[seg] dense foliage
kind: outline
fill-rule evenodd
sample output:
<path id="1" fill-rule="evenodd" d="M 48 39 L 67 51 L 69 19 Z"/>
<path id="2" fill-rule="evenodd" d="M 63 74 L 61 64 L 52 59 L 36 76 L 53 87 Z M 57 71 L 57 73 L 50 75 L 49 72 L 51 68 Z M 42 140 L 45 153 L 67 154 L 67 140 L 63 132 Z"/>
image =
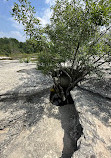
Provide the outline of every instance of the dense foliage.
<path id="1" fill-rule="evenodd" d="M 50 41 L 51 45 L 50 48 L 47 52 L 43 52 L 40 57 L 40 59 L 41 69 L 47 71 L 51 70 L 51 72 L 54 67 L 56 68 L 61 66 L 61 63 L 65 62 L 70 61 L 71 67 L 79 71 L 83 71 L 85 75 L 90 72 L 94 70 L 96 73 L 99 67 L 99 66 L 96 61 L 96 60 L 99 62 L 101 58 L 105 57 L 105 61 L 108 62 L 110 59 L 111 55 L 110 46 L 106 41 L 110 41 L 110 32 L 106 33 L 111 27 L 109 26 L 110 22 L 110 6 L 109 1 L 99 0 L 101 1 L 92 1 L 94 0 L 87 1 L 83 1 L 81 4 L 81 1 L 75 0 L 70 1 L 66 0 L 57 0 L 55 5 L 52 7 L 53 11 L 53 14 L 51 18 L 51 24 L 47 25 L 45 29 L 51 42 Z M 102 28 L 106 29 L 102 33 Z M 46 55 L 47 57 L 47 63 L 46 60 Z"/>
<path id="2" fill-rule="evenodd" d="M 52 7 L 53 13 L 49 24 L 44 28 L 41 27 L 40 22 L 35 16 L 35 11 L 31 4 L 30 0 L 18 0 L 18 5 L 16 2 L 12 10 L 13 12 L 12 14 L 15 19 L 23 24 L 27 35 L 39 42 L 42 47 L 39 54 L 38 63 L 38 68 L 42 70 L 45 74 L 51 72 L 53 73 L 54 69 L 59 69 L 59 70 L 63 68 L 63 63 L 69 62 L 70 70 L 69 68 L 70 73 L 74 74 L 73 78 L 73 82 L 77 83 L 82 79 L 88 74 L 92 72 L 98 73 L 103 68 L 100 66 L 107 62 L 111 62 L 111 54 L 110 31 L 111 25 L 110 17 L 111 13 L 110 11 L 111 5 L 110 0 L 97 0 L 99 1 L 91 0 L 56 0 L 54 6 Z"/>

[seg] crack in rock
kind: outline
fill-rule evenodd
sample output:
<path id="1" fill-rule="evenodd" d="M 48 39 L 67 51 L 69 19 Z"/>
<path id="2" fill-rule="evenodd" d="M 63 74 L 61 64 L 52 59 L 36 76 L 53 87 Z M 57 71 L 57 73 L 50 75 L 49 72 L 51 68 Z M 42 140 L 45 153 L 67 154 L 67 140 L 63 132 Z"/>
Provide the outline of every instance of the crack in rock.
<path id="1" fill-rule="evenodd" d="M 61 153 L 61 158 L 71 158 L 71 157 L 76 150 L 78 150 L 79 146 L 77 144 L 78 139 L 80 138 L 83 133 L 83 129 L 79 121 L 79 116 L 74 104 L 64 105 L 66 106 L 61 107 L 57 107 L 58 108 L 58 112 L 57 116 L 52 113 L 56 107 L 53 105 L 48 103 L 43 99 L 47 97 L 49 89 L 50 88 L 38 92 L 26 95 L 20 96 L 20 97 L 16 95 L 16 100 L 13 95 L 6 95 L 4 94 L 5 97 L 1 99 L 1 103 L 5 106 L 1 106 L 1 110 L 5 110 L 8 112 L 4 112 L 4 114 L 5 118 L 0 121 L 1 131 L 5 132 L 3 131 L 7 128 L 9 128 L 8 132 L 6 134 L 4 133 L 5 138 L 3 142 L 1 142 L 1 145 L 2 153 L 10 153 L 10 149 L 9 151 L 8 148 L 12 148 L 12 145 L 20 135 L 20 134 L 25 128 L 25 126 L 28 130 L 33 127 L 36 127 L 38 122 L 42 119 L 42 114 L 44 117 L 44 114 L 48 116 L 50 118 L 54 118 L 53 117 L 61 122 L 61 127 L 62 125 L 61 131 L 63 128 L 64 133 L 63 140 L 63 150 L 61 150 L 62 154 Z M 47 113 L 45 113 L 45 108 L 47 108 Z M 14 112 L 14 108 L 16 108 L 16 112 Z M 7 146 L 7 150 L 4 150 L 6 146 Z M 19 121 L 19 128 L 17 125 Z M 40 104 L 35 104 L 38 102 Z M 21 100 L 21 96 L 22 98 L 22 103 Z M 1 156 L 4 157 L 4 154 Z M 8 105 L 11 104 L 11 106 Z M 47 107 L 44 106 L 48 105 L 47 106 Z M 45 124 L 42 125 L 45 126 Z M 54 129 L 50 129 L 53 130 L 55 130 Z M 11 108 L 12 110 L 9 109 Z M 56 126 L 55 128 L 56 131 Z"/>

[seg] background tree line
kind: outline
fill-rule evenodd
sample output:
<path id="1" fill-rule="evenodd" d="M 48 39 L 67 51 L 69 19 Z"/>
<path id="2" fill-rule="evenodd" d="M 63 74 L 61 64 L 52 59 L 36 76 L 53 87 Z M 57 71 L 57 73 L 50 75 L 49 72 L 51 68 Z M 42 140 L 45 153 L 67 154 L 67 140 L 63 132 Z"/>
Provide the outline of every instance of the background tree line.
<path id="1" fill-rule="evenodd" d="M 19 42 L 17 39 L 13 38 L 9 38 L 3 37 L 5 38 L 0 38 L 0 55 L 4 56 L 3 55 L 7 56 L 21 54 L 21 53 L 32 54 L 37 53 L 42 50 L 42 46 L 40 42 L 33 39 L 26 40 L 26 42 Z"/>

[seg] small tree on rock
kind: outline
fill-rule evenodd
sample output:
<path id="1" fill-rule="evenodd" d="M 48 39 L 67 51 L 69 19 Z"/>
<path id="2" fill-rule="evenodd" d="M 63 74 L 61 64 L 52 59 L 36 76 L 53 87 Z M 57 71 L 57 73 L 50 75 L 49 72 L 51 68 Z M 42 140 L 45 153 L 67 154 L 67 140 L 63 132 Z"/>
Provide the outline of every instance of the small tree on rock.
<path id="1" fill-rule="evenodd" d="M 111 62 L 111 57 L 110 28 L 111 28 L 110 23 L 110 17 L 111 13 L 110 11 L 111 5 L 110 0 L 97 0 L 99 1 L 91 0 L 82 0 L 84 1 L 78 0 L 56 0 L 55 5 L 52 7 L 53 13 L 49 23 L 45 28 L 40 27 L 40 21 L 34 17 L 34 9 L 31 4 L 28 0 L 19 0 L 20 5 L 15 3 L 13 10 L 13 15 L 17 21 L 21 21 L 25 28 L 26 34 L 29 35 L 37 40 L 41 41 L 43 48 L 38 57 L 38 67 L 42 72 L 46 74 L 50 74 L 53 78 L 55 86 L 57 90 L 56 91 L 59 95 L 59 96 L 63 98 L 68 96 L 67 95 L 73 87 L 74 88 L 77 83 L 83 80 L 87 75 L 91 75 L 93 73 L 100 74 L 102 71 L 102 64 Z"/>

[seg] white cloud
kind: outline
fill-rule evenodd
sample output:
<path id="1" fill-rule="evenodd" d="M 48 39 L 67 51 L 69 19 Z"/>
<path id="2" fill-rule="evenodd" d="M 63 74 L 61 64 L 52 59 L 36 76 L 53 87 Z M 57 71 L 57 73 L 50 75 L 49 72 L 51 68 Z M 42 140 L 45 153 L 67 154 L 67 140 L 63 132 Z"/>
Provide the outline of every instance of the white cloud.
<path id="1" fill-rule="evenodd" d="M 12 26 L 18 30 L 24 31 L 22 30 L 24 30 L 24 26 L 20 23 L 16 21 L 12 18 L 10 18 L 8 19 L 12 22 Z"/>
<path id="2" fill-rule="evenodd" d="M 48 9 L 44 10 L 43 15 L 40 19 L 40 17 L 38 17 L 40 20 L 43 27 L 47 24 L 51 23 L 50 22 L 50 18 L 52 13 L 52 10 L 50 8 L 46 8 Z"/>
<path id="3" fill-rule="evenodd" d="M 45 3 L 50 5 L 50 6 L 54 4 L 55 4 L 55 0 L 45 0 Z"/>
<path id="4" fill-rule="evenodd" d="M 25 42 L 26 39 L 25 34 L 24 36 L 21 32 L 17 31 L 12 31 L 8 32 L 7 33 L 5 32 L 0 32 L 0 38 L 6 37 L 9 38 L 15 38 L 20 41 L 23 42 Z"/>
<path id="5" fill-rule="evenodd" d="M 12 18 L 8 18 L 8 19 L 11 23 L 11 25 L 13 28 L 12 29 L 14 30 L 7 32 L 0 32 L 0 37 L 4 37 L 11 38 L 9 37 L 14 38 L 15 38 L 20 41 L 24 42 L 26 39 L 26 38 L 25 34 L 23 30 L 24 30 L 24 26 L 21 24 L 20 24 Z"/>

